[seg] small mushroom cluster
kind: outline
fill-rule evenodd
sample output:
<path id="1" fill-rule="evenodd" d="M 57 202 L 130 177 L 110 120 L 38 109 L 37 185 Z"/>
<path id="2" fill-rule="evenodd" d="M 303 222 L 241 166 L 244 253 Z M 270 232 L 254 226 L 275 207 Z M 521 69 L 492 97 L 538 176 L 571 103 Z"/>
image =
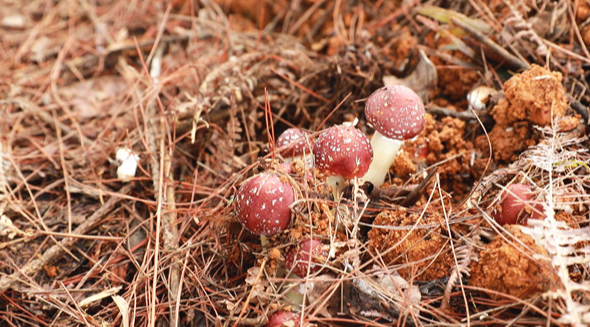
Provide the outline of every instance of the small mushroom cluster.
<path id="1" fill-rule="evenodd" d="M 342 185 L 342 179 L 368 181 L 377 187 L 382 185 L 391 165 L 404 141 L 415 137 L 423 130 L 425 124 L 423 103 L 415 92 L 402 85 L 385 86 L 376 91 L 368 98 L 365 110 L 366 119 L 376 130 L 371 140 L 357 128 L 348 124 L 336 125 L 321 131 L 313 143 L 308 141 L 308 135 L 299 128 L 289 128 L 277 139 L 277 145 L 283 158 L 288 162 L 300 159 L 306 161 L 312 154 L 315 167 L 328 177 L 327 183 L 333 189 L 335 196 Z M 252 233 L 268 236 L 282 232 L 289 226 L 291 219 L 291 206 L 295 200 L 295 192 L 291 184 L 277 172 L 264 172 L 245 181 L 238 190 L 236 197 L 236 211 L 241 224 Z"/>
<path id="2" fill-rule="evenodd" d="M 368 98 L 365 109 L 366 119 L 376 130 L 371 141 L 362 131 L 350 124 L 342 124 L 330 127 L 318 133 L 313 143 L 309 134 L 299 128 L 290 128 L 277 138 L 277 149 L 284 162 L 279 165 L 283 168 L 263 172 L 244 181 L 237 191 L 235 198 L 236 214 L 243 227 L 250 232 L 263 236 L 272 236 L 283 232 L 291 225 L 293 205 L 297 197 L 296 182 L 288 175 L 292 173 L 292 161 L 302 161 L 305 168 L 312 171 L 314 167 L 326 177 L 326 183 L 332 190 L 335 199 L 338 199 L 340 192 L 347 181 L 355 180 L 359 183 L 369 181 L 377 188 L 382 185 L 403 141 L 413 138 L 421 132 L 425 124 L 425 113 L 424 106 L 418 95 L 405 86 L 396 85 L 383 87 L 375 92 Z M 329 256 L 326 247 L 319 237 L 305 237 L 285 255 L 285 266 L 288 271 L 302 278 L 319 272 L 324 266 Z M 275 326 L 273 317 L 268 326 Z"/>

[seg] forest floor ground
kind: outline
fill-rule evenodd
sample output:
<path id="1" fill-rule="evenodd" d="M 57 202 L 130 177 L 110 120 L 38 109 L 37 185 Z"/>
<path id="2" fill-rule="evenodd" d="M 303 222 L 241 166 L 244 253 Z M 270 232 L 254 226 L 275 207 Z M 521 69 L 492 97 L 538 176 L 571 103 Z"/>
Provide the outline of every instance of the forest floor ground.
<path id="1" fill-rule="evenodd" d="M 590 325 L 590 156 L 588 152 L 590 9 L 589 0 L 349 1 L 336 0 L 216 1 L 18 1 L 0 0 L 0 326 L 263 326 L 276 311 L 295 312 L 290 325 L 347 326 L 416 325 L 548 325 Z M 407 85 L 419 95 L 426 106 L 425 131 L 403 145 L 382 187 L 345 180 L 341 195 L 332 195 L 322 172 L 298 159 L 285 170 L 277 165 L 285 160 L 273 141 L 290 126 L 306 131 L 310 145 L 323 129 L 348 121 L 370 137 L 374 131 L 363 114 L 366 100 L 376 89 L 393 84 Z M 285 232 L 263 239 L 243 228 L 236 216 L 235 193 L 245 179 L 264 170 L 283 175 L 296 190 L 291 223 Z M 323 242 L 322 270 L 299 280 L 286 272 L 285 259 L 301 240 L 313 237 Z M 530 191 L 518 224 L 497 224 L 507 186 L 524 183 Z M 137 162 L 137 171 L 126 176 L 122 171 Z"/>

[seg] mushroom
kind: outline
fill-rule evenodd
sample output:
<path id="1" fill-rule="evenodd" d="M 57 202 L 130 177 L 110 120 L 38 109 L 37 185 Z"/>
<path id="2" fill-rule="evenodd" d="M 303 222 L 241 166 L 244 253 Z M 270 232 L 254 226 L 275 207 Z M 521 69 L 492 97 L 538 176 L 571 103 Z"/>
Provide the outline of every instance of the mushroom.
<path id="1" fill-rule="evenodd" d="M 311 145 L 307 143 L 306 132 L 299 128 L 289 128 L 282 133 L 277 139 L 276 144 L 277 148 L 280 149 L 280 154 L 287 163 L 295 160 L 302 159 L 306 164 L 313 150 Z"/>
<path id="2" fill-rule="evenodd" d="M 322 269 L 329 254 L 325 249 L 321 240 L 315 238 L 311 238 L 301 241 L 296 247 L 291 249 L 287 254 L 285 258 L 285 267 L 289 273 L 287 277 L 296 280 L 318 272 Z M 290 285 L 288 291 L 284 295 L 284 299 L 289 301 L 294 307 L 301 307 L 304 302 L 304 295 L 307 291 L 304 283 L 296 282 Z"/>
<path id="3" fill-rule="evenodd" d="M 299 325 L 296 323 L 298 319 L 298 315 L 295 313 L 282 310 L 280 310 L 276 312 L 270 317 L 268 323 L 264 326 L 267 327 L 273 327 L 286 326 L 288 322 L 292 322 L 293 326 Z"/>
<path id="4" fill-rule="evenodd" d="M 424 117 L 425 113 L 424 104 L 417 94 L 408 87 L 401 85 L 390 85 L 375 91 L 368 99 L 365 108 L 366 119 L 376 130 L 370 142 L 376 154 L 367 173 L 362 177 L 362 181 L 369 181 L 376 187 L 381 186 L 403 142 L 415 137 L 423 130 L 425 123 Z"/>
<path id="5" fill-rule="evenodd" d="M 138 165 L 139 155 L 133 153 L 132 149 L 126 148 L 119 148 L 116 153 L 116 161 L 118 165 L 117 172 L 117 177 L 123 182 L 129 182 L 135 177 Z"/>
<path id="6" fill-rule="evenodd" d="M 329 254 L 323 248 L 323 244 L 321 240 L 314 238 L 313 238 L 302 241 L 299 246 L 290 250 L 285 259 L 286 268 L 299 277 L 303 278 L 309 274 L 315 273 L 321 270 L 325 261 Z"/>
<path id="7" fill-rule="evenodd" d="M 496 90 L 490 87 L 484 85 L 480 85 L 472 90 L 467 94 L 467 99 L 470 107 L 477 111 L 480 111 L 486 108 L 488 102 L 492 94 L 497 92 Z"/>
<path id="8" fill-rule="evenodd" d="M 276 173 L 261 173 L 250 178 L 241 185 L 236 195 L 236 210 L 239 221 L 249 231 L 256 234 L 267 236 L 273 235 L 281 232 L 289 226 L 291 219 L 291 213 L 290 206 L 295 200 L 295 193 L 293 188 L 288 182 L 284 181 Z"/>
<path id="9" fill-rule="evenodd" d="M 366 135 L 355 127 L 343 124 L 331 127 L 323 131 L 318 137 L 315 143 L 314 152 L 314 158 L 316 167 L 326 175 L 328 176 L 327 183 L 331 186 L 335 196 L 339 193 L 341 185 L 342 178 L 351 179 L 362 176 L 366 173 L 373 158 L 373 150 Z"/>
<path id="10" fill-rule="evenodd" d="M 519 183 L 515 183 L 506 187 L 506 188 L 502 193 L 500 203 L 492 212 L 492 216 L 497 223 L 502 226 L 506 224 L 519 224 L 526 225 L 528 218 L 537 219 L 541 218 L 542 205 L 539 204 L 532 206 L 526 204 L 532 200 L 531 188 L 528 185 Z"/>

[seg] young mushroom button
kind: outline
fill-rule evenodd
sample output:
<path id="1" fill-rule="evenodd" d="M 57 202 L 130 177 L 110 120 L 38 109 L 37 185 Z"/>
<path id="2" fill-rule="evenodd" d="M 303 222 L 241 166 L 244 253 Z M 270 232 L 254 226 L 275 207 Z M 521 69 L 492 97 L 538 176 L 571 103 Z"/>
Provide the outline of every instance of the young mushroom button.
<path id="1" fill-rule="evenodd" d="M 415 92 L 409 88 L 402 85 L 390 85 L 382 88 L 374 92 L 368 99 L 365 108 L 365 115 L 368 122 L 375 128 L 375 132 L 371 140 L 371 144 L 375 152 L 375 157 L 367 173 L 363 176 L 362 181 L 369 181 L 374 185 L 378 187 L 382 185 L 399 149 L 405 140 L 413 139 L 423 130 L 425 123 L 425 111 L 423 102 Z"/>
<path id="2" fill-rule="evenodd" d="M 291 213 L 290 206 L 295 200 L 294 190 L 288 182 L 282 181 L 278 175 L 271 173 L 261 173 L 250 178 L 241 185 L 236 195 L 236 209 L 239 221 L 249 231 L 256 234 L 268 236 L 276 234 L 281 232 L 289 226 L 291 219 Z"/>
<path id="3" fill-rule="evenodd" d="M 315 163 L 317 168 L 329 176 L 336 175 L 348 179 L 363 176 L 368 169 L 373 157 L 373 150 L 367 137 L 359 130 L 352 126 L 338 125 L 327 129 L 320 134 L 316 141 L 314 151 Z"/>
<path id="4" fill-rule="evenodd" d="M 344 125 L 337 125 L 323 131 L 317 138 L 314 149 L 314 158 L 316 167 L 327 176 L 326 182 L 332 189 L 335 199 L 339 197 L 340 191 L 343 185 L 342 178 L 351 179 L 362 176 L 366 173 L 373 158 L 373 150 L 367 137 L 359 130 L 352 126 Z"/>
<path id="5" fill-rule="evenodd" d="M 499 205 L 492 211 L 492 216 L 500 226 L 508 224 L 517 224 L 526 225 L 528 219 L 541 219 L 542 205 L 538 203 L 531 205 L 530 201 L 532 200 L 532 191 L 529 185 L 519 183 L 509 184 L 501 194 L 501 199 Z"/>
<path id="6" fill-rule="evenodd" d="M 302 129 L 298 128 L 289 128 L 282 133 L 277 139 L 276 144 L 277 148 L 281 149 L 281 154 L 285 159 L 301 157 L 312 152 L 308 145 L 307 145 L 305 136 L 306 134 Z"/>
<path id="7" fill-rule="evenodd" d="M 288 326 L 289 323 L 292 326 L 296 326 L 299 318 L 298 314 L 281 310 L 275 313 L 270 317 L 268 323 L 264 326 L 267 327 L 273 327 Z"/>
<path id="8" fill-rule="evenodd" d="M 299 277 L 303 278 L 309 274 L 315 273 L 321 270 L 328 255 L 327 251 L 324 250 L 322 241 L 318 239 L 313 238 L 302 241 L 297 247 L 290 250 L 285 259 L 286 268 Z"/>

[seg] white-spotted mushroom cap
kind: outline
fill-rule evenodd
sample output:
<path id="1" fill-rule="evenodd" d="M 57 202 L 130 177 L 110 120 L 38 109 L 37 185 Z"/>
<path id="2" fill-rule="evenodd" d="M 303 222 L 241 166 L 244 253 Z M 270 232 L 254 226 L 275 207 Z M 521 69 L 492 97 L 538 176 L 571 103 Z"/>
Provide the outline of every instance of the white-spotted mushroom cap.
<path id="1" fill-rule="evenodd" d="M 305 136 L 306 133 L 300 128 L 289 128 L 282 133 L 278 138 L 276 144 L 277 148 L 282 148 L 281 155 L 286 158 L 297 156 L 301 156 L 307 153 L 313 152 L 308 147 Z"/>
<path id="2" fill-rule="evenodd" d="M 334 175 L 349 179 L 356 177 L 362 177 L 367 171 L 373 158 L 373 150 L 367 136 L 353 126 L 341 125 L 337 125 L 324 130 L 318 137 L 315 143 L 314 152 L 314 158 L 316 167 L 327 175 Z"/>
<path id="3" fill-rule="evenodd" d="M 290 205 L 294 202 L 295 198 L 293 187 L 287 182 L 282 181 L 278 175 L 270 173 L 261 173 L 250 178 L 241 185 L 236 195 L 236 210 L 239 220 L 244 227 L 251 232 L 256 234 L 270 236 L 281 232 L 289 226 L 291 219 L 291 214 Z"/>
<path id="4" fill-rule="evenodd" d="M 322 241 L 318 239 L 313 238 L 302 241 L 297 247 L 290 250 L 285 258 L 285 264 L 287 269 L 302 278 L 306 277 L 309 269 L 309 273 L 312 274 L 321 270 L 328 255 L 327 251 L 324 248 Z"/>
<path id="5" fill-rule="evenodd" d="M 368 99 L 365 108 L 365 115 L 367 120 L 379 133 L 388 138 L 398 140 L 406 140 L 414 138 L 423 130 L 425 123 L 424 117 L 425 113 L 424 105 L 422 101 L 416 93 L 408 87 L 401 85 L 391 85 L 382 88 L 374 92 Z"/>

